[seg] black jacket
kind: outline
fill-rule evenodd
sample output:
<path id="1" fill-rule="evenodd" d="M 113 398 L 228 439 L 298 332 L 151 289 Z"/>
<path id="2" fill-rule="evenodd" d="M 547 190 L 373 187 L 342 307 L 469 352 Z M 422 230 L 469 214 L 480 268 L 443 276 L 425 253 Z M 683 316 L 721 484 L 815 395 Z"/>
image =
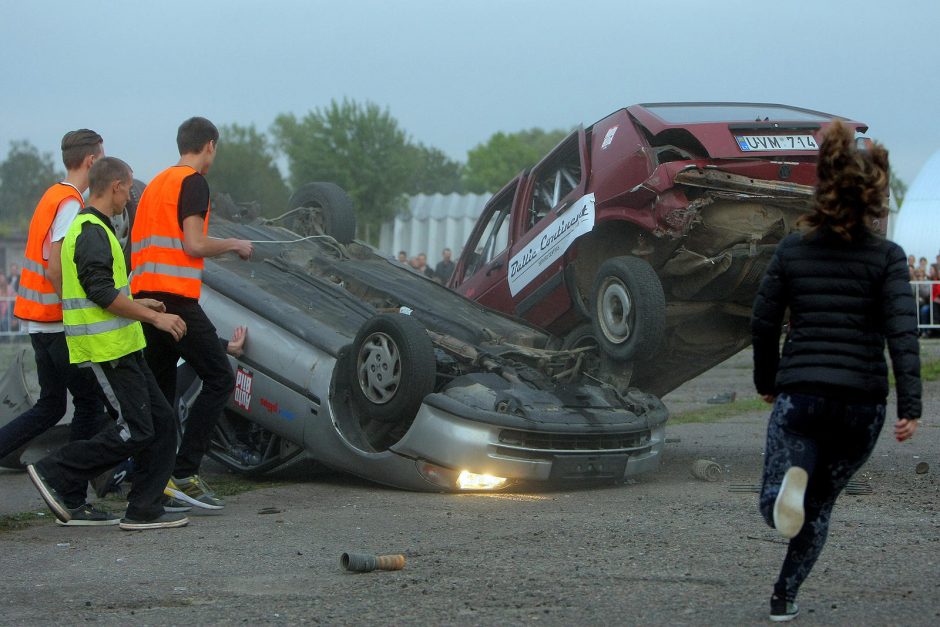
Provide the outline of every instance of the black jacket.
<path id="1" fill-rule="evenodd" d="M 883 402 L 888 392 L 887 368 L 884 353 L 886 338 L 896 380 L 899 417 L 913 419 L 921 416 L 921 389 L 916 307 L 909 281 L 909 272 L 904 252 L 897 244 L 868 234 L 855 243 L 847 243 L 828 232 L 822 231 L 803 237 L 800 233 L 791 234 L 780 243 L 763 279 L 754 306 L 752 320 L 755 384 L 759 394 L 817 389 L 841 390 L 844 397 Z M 781 356 L 778 351 L 783 318 L 789 307 L 789 328 Z"/>

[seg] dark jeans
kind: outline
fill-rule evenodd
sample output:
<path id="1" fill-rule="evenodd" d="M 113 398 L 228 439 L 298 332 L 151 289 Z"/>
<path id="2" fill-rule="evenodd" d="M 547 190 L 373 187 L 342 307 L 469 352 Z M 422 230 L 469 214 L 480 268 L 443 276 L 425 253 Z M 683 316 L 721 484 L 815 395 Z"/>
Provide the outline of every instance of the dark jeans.
<path id="1" fill-rule="evenodd" d="M 127 518 L 135 520 L 152 520 L 163 514 L 162 496 L 172 470 L 177 443 L 177 434 L 174 414 L 159 388 L 140 351 L 110 362 L 92 365 L 88 370 L 93 372 L 116 416 L 116 420 L 91 439 L 72 442 L 37 463 L 36 467 L 51 486 L 61 493 L 80 485 L 130 457 L 134 459 L 136 469 L 132 488 L 128 496 Z"/>
<path id="2" fill-rule="evenodd" d="M 67 392 L 72 394 L 74 409 L 70 430 L 70 441 L 90 439 L 107 423 L 98 385 L 91 370 L 70 364 L 64 332 L 52 333 L 31 333 L 30 338 L 34 350 L 41 395 L 35 405 L 0 429 L 0 458 L 6 457 L 58 423 L 65 414 L 67 407 Z M 68 506 L 73 508 L 84 503 L 86 490 L 84 485 L 62 495 Z"/>
<path id="3" fill-rule="evenodd" d="M 804 502 L 805 522 L 799 534 L 790 540 L 785 560 L 774 588 L 774 594 L 792 601 L 820 555 L 827 537 L 832 509 L 838 496 L 855 473 L 861 468 L 872 452 L 885 420 L 885 404 L 853 404 L 825 397 L 782 393 L 777 396 L 768 426 L 762 489 L 759 498 L 760 511 L 768 524 L 773 527 L 773 508 L 785 472 L 793 465 L 806 469 L 810 477 Z"/>
<path id="4" fill-rule="evenodd" d="M 166 302 L 167 312 L 178 315 L 186 322 L 187 332 L 179 342 L 174 341 L 171 335 L 145 323 L 144 328 L 147 344 L 145 356 L 165 397 L 172 404 L 176 398 L 176 367 L 180 356 L 192 367 L 204 384 L 189 413 L 177 456 L 173 476 L 181 478 L 198 474 L 200 463 L 210 445 L 212 434 L 226 402 L 234 387 L 235 378 L 224 350 L 221 345 L 214 327 L 197 302 L 183 304 Z"/>

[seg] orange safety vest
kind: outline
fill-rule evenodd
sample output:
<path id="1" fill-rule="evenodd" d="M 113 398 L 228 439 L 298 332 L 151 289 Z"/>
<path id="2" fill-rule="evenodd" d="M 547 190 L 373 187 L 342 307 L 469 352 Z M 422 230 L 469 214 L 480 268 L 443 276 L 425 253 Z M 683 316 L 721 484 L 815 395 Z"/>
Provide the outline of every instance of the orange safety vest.
<path id="1" fill-rule="evenodd" d="M 178 207 L 183 179 L 197 172 L 189 166 L 173 166 L 160 173 L 146 186 L 137 207 L 131 234 L 131 264 L 132 268 L 131 291 L 134 295 L 141 292 L 162 292 L 196 299 L 200 297 L 204 259 L 187 254 L 183 246 L 184 235 L 178 220 Z M 209 216 L 208 205 L 203 233 L 207 235 Z"/>
<path id="2" fill-rule="evenodd" d="M 49 262 L 43 258 L 43 244 L 52 227 L 60 205 L 69 198 L 74 198 L 84 207 L 83 200 L 80 192 L 68 183 L 60 182 L 49 188 L 38 203 L 30 223 L 29 231 L 14 309 L 14 314 L 17 318 L 40 322 L 56 322 L 62 320 L 62 308 L 60 299 L 45 272 Z"/>

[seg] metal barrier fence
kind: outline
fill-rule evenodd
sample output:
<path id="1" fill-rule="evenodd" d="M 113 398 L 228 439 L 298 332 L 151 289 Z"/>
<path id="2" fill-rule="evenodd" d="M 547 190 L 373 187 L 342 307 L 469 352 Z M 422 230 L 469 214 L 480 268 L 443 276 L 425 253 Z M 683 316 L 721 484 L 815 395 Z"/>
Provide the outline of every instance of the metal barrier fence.
<path id="1" fill-rule="evenodd" d="M 26 335 L 21 329 L 20 321 L 13 316 L 15 296 L 0 296 L 0 338 L 23 335 Z"/>
<path id="2" fill-rule="evenodd" d="M 940 302 L 934 302 L 935 300 L 940 301 L 940 281 L 910 281 L 917 305 L 918 325 L 918 329 L 940 329 Z"/>
<path id="3" fill-rule="evenodd" d="M 919 329 L 940 329 L 940 281 L 910 281 L 916 302 Z M 19 320 L 13 316 L 15 296 L 0 296 L 0 338 L 26 335 Z M 933 294 L 937 295 L 938 302 L 934 302 Z"/>

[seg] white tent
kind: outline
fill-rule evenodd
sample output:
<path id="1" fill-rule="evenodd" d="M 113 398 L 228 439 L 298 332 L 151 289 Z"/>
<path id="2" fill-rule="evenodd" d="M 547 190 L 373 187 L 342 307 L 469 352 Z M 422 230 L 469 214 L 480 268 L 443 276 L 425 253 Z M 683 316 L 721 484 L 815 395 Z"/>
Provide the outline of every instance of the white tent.
<path id="1" fill-rule="evenodd" d="M 918 257 L 926 257 L 932 264 L 940 251 L 940 149 L 925 164 L 909 188 L 904 198 L 894 226 L 892 239 L 903 247 L 906 253 Z"/>
<path id="2" fill-rule="evenodd" d="M 459 256 L 460 252 L 490 195 L 484 194 L 454 194 L 435 194 L 431 195 L 421 194 L 409 198 L 407 213 L 383 224 L 381 228 L 379 248 L 391 257 L 404 249 L 410 258 L 423 251 L 427 256 L 428 265 L 433 268 L 440 259 L 443 248 L 452 249 L 454 262 Z"/>

